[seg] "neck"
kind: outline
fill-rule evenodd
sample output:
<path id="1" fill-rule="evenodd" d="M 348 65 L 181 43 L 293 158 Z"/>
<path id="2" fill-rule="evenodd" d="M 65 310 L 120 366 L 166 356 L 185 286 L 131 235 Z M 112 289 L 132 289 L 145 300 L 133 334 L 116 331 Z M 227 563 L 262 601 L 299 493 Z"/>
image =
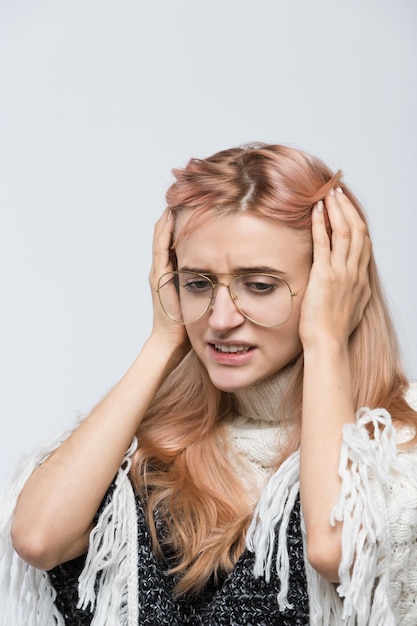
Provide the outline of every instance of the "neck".
<path id="1" fill-rule="evenodd" d="M 293 369 L 292 363 L 283 368 L 277 373 L 244 389 L 240 390 L 234 394 L 238 415 L 247 419 L 255 421 L 270 422 L 280 422 L 285 416 L 282 411 L 285 399 L 291 380 L 291 376 Z"/>

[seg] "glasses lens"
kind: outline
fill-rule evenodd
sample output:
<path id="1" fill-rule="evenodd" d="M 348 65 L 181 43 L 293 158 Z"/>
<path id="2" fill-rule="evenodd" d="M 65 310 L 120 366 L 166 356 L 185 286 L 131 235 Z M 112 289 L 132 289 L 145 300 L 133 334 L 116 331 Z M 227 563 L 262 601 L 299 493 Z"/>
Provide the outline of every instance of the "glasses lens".
<path id="1" fill-rule="evenodd" d="M 177 271 L 165 274 L 159 279 L 158 288 L 158 294 L 161 305 L 167 316 L 172 320 L 178 323 L 187 324 L 194 322 L 203 316 L 208 310 L 213 299 L 213 290 L 211 282 L 204 276 L 200 274 L 192 272 Z"/>
<path id="2" fill-rule="evenodd" d="M 257 274 L 252 274 L 242 275 L 233 279 L 230 284 L 230 291 L 236 307 L 246 317 L 257 324 L 269 327 L 275 327 L 283 324 L 289 319 L 292 309 L 292 299 L 291 290 L 286 281 L 273 275 L 265 274 Z"/>

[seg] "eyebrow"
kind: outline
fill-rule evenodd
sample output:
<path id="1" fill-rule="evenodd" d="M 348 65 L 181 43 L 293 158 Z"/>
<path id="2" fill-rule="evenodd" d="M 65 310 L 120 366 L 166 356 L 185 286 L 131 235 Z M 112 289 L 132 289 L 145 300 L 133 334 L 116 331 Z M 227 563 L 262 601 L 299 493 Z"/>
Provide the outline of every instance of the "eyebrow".
<path id="1" fill-rule="evenodd" d="M 214 272 L 210 270 L 192 267 L 185 266 L 178 269 L 181 271 L 186 271 L 198 273 L 205 275 L 228 275 L 252 273 L 272 274 L 282 276 L 287 276 L 286 272 L 267 266 L 245 266 L 237 267 L 229 274 L 220 273 Z"/>

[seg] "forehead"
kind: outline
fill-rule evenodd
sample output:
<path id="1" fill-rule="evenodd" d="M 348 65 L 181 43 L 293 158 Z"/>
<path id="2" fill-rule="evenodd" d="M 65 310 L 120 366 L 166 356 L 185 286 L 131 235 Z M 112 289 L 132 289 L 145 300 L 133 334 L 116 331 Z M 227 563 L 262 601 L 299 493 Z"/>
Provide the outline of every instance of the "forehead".
<path id="1" fill-rule="evenodd" d="M 180 239 L 176 250 L 179 268 L 186 267 L 192 269 L 211 270 L 217 273 L 232 273 L 238 269 L 259 267 L 263 267 L 282 272 L 297 271 L 311 265 L 311 256 L 312 248 L 310 232 L 293 229 L 273 219 L 245 212 L 222 215 L 217 214 L 195 226 Z M 177 217 L 176 234 L 181 233 L 189 218 L 190 213 L 184 212 Z"/>

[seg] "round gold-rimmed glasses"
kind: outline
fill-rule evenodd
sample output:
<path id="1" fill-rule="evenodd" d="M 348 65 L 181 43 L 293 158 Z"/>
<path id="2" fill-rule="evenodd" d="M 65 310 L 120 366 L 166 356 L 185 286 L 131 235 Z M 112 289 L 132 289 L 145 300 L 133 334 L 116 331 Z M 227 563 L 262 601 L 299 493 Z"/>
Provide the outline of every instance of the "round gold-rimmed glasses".
<path id="1" fill-rule="evenodd" d="M 294 292 L 284 278 L 268 273 L 257 273 L 253 272 L 235 275 L 226 274 L 208 275 L 197 272 L 183 270 L 165 273 L 159 278 L 157 292 L 161 306 L 168 318 L 177 323 L 187 325 L 199 320 L 208 312 L 216 297 L 216 288 L 223 286 L 227 288 L 231 299 L 236 308 L 245 318 L 258 325 L 271 328 L 283 325 L 290 318 L 293 308 L 293 300 L 304 287 Z M 217 279 L 222 276 L 231 276 L 229 282 L 223 283 Z"/>

